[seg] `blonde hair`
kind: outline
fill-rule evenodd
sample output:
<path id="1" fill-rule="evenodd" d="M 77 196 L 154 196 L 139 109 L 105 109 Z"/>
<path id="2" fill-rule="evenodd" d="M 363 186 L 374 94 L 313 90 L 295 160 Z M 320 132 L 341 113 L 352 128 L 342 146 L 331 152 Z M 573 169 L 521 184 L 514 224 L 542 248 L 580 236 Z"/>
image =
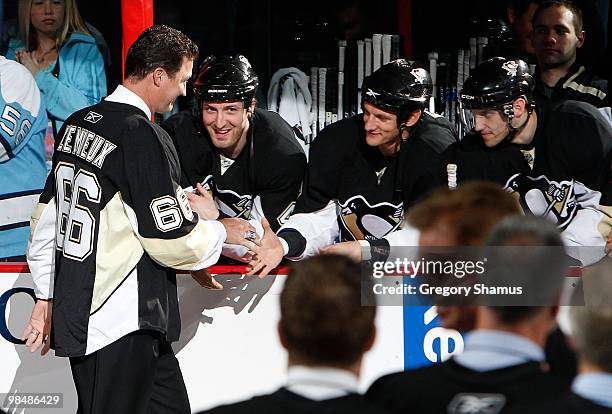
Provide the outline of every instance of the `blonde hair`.
<path id="1" fill-rule="evenodd" d="M 64 14 L 64 21 L 62 26 L 58 31 L 56 35 L 56 44 L 58 51 L 70 35 L 74 32 L 79 32 L 90 35 L 90 33 L 87 29 L 83 19 L 81 17 L 76 4 L 76 0 L 63 0 L 65 9 Z M 26 50 L 30 51 L 36 49 L 37 45 L 36 32 L 31 23 L 31 10 L 32 0 L 20 0 L 18 8 L 18 37 L 25 46 Z"/>

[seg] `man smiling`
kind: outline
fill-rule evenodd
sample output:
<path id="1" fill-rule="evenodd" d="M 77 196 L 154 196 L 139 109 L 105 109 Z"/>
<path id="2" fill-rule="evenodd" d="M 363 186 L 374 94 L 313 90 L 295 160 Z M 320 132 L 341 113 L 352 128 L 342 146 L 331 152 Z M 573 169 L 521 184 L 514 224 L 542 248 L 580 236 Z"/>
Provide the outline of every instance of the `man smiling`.
<path id="1" fill-rule="evenodd" d="M 284 255 L 291 259 L 299 259 L 317 254 L 319 250 L 332 244 L 335 240 L 373 242 L 399 228 L 403 218 L 403 211 L 434 187 L 445 183 L 442 151 L 456 140 L 453 128 L 445 118 L 424 111 L 431 89 L 431 79 L 426 71 L 403 59 L 399 59 L 384 65 L 365 79 L 362 86 L 363 113 L 331 125 L 322 130 L 310 147 L 308 171 L 303 191 L 297 202 L 294 214 L 279 232 L 280 244 L 264 237 L 261 244 L 269 247 L 264 262 L 273 267 Z"/>
<path id="2" fill-rule="evenodd" d="M 255 108 L 255 94 L 258 83 L 258 77 L 247 59 L 241 55 L 231 56 L 208 56 L 200 67 L 195 81 L 194 90 L 198 105 L 195 111 L 184 111 L 170 118 L 163 126 L 173 138 L 181 163 L 183 186 L 198 186 L 200 193 L 211 189 L 221 216 L 238 217 L 248 220 L 257 227 L 260 219 L 266 217 L 275 232 L 290 214 L 299 192 L 306 166 L 306 156 L 297 141 L 290 126 L 276 113 Z M 239 260 L 245 253 L 244 249 L 233 250 L 227 246 L 223 253 Z"/>

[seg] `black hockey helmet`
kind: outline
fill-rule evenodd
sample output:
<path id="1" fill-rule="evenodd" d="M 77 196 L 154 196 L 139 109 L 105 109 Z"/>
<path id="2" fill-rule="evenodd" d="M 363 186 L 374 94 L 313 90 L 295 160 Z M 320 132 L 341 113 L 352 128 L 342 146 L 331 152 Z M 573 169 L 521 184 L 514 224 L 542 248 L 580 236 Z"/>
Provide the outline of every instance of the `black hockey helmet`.
<path id="1" fill-rule="evenodd" d="M 534 86 L 534 79 L 530 74 L 526 63 L 519 59 L 508 59 L 501 57 L 495 57 L 482 63 L 471 72 L 459 95 L 460 113 L 460 120 L 468 130 L 473 129 L 475 120 L 472 110 L 477 109 L 496 109 L 502 112 L 507 118 L 507 124 L 510 132 L 507 138 L 512 139 L 520 129 L 526 125 L 526 121 L 519 127 L 515 127 L 512 123 L 514 116 L 513 102 L 518 98 L 523 97 L 526 101 L 526 107 L 530 117 L 534 107 L 531 97 Z"/>
<path id="2" fill-rule="evenodd" d="M 236 55 L 232 56 L 208 56 L 201 65 L 194 83 L 194 93 L 198 102 L 206 101 L 209 102 L 222 102 L 243 101 L 245 109 L 249 107 L 255 95 L 256 89 L 258 85 L 258 77 L 247 58 L 241 55 Z"/>
<path id="3" fill-rule="evenodd" d="M 488 40 L 483 51 L 484 60 L 497 56 L 505 56 L 512 55 L 515 47 L 516 41 L 510 28 L 502 19 L 482 18 L 471 18 L 469 21 L 468 32 L 470 36 L 475 38 L 484 37 Z"/>
<path id="4" fill-rule="evenodd" d="M 534 79 L 529 73 L 527 64 L 520 59 L 510 60 L 500 57 L 496 57 L 482 63 L 471 72 L 460 93 L 459 99 L 463 107 L 467 109 L 482 109 L 500 107 L 511 102 L 524 95 L 529 102 L 534 86 Z"/>
<path id="5" fill-rule="evenodd" d="M 415 65 L 404 59 L 398 59 L 384 65 L 364 79 L 362 86 L 362 104 L 367 102 L 382 110 L 396 115 L 399 128 L 405 122 L 413 111 L 425 108 L 432 89 L 432 82 L 429 74 L 426 70 Z"/>

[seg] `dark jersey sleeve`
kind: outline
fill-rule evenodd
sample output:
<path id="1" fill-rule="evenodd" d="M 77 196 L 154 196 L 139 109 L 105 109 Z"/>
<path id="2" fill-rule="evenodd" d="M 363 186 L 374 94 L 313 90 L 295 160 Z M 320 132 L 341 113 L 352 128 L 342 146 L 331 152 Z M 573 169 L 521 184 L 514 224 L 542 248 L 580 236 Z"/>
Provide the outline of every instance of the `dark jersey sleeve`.
<path id="1" fill-rule="evenodd" d="M 445 118 L 425 112 L 419 126 L 403 145 L 400 155 L 403 174 L 403 195 L 404 209 L 408 208 L 423 197 L 433 189 L 446 183 L 446 158 L 444 152 L 448 147 L 456 143 L 457 139 L 454 129 Z"/>
<path id="2" fill-rule="evenodd" d="M 329 202 L 337 197 L 342 168 L 346 162 L 351 162 L 346 158 L 354 146 L 359 134 L 363 134 L 354 118 L 350 118 L 331 125 L 322 130 L 310 146 L 308 166 L 301 195 L 296 202 L 295 213 L 308 213 L 323 209 Z"/>
<path id="3" fill-rule="evenodd" d="M 174 268 L 184 268 L 191 269 L 203 263 L 208 264 L 218 256 L 225 234 L 219 223 L 200 220 L 190 207 L 185 193 L 178 182 L 178 162 L 176 153 L 168 135 L 161 127 L 148 123 L 144 117 L 136 117 L 130 121 L 130 127 L 123 133 L 128 134 L 130 138 L 124 140 L 123 158 L 125 177 L 125 188 L 120 189 L 126 210 L 131 210 L 132 224 L 145 251 L 163 265 Z"/>
<path id="4" fill-rule="evenodd" d="M 162 125 L 172 139 L 178 155 L 181 167 L 181 178 L 180 183 L 183 187 L 194 186 L 197 182 L 201 183 L 212 172 L 213 160 L 213 153 L 208 140 L 201 134 L 196 129 L 194 116 L 191 111 L 181 111 L 165 121 Z"/>
<path id="5" fill-rule="evenodd" d="M 612 128 L 603 115 L 590 105 L 578 102 L 568 101 L 555 108 L 546 123 L 546 155 L 548 166 L 555 179 L 565 179 L 572 178 L 581 182 L 591 189 L 605 192 L 609 188 L 610 174 L 610 164 L 612 144 Z M 536 163 L 540 154 L 536 153 Z"/>
<path id="6" fill-rule="evenodd" d="M 492 148 L 486 147 L 483 142 L 479 134 L 468 134 L 458 143 L 448 148 L 445 154 L 449 163 L 453 163 L 457 165 L 457 182 L 463 182 L 477 180 L 491 181 L 501 185 L 505 185 L 508 179 L 512 176 L 518 173 L 529 174 L 531 170 L 522 152 L 519 147 L 508 142 L 504 141 Z"/>
<path id="7" fill-rule="evenodd" d="M 404 144 L 409 146 L 401 151 L 406 151 L 406 155 L 401 155 L 402 159 L 403 180 L 402 187 L 404 208 L 406 209 L 426 195 L 433 189 L 446 183 L 444 174 L 446 162 L 443 154 L 439 153 L 422 141 L 415 141 L 412 145 Z"/>
<path id="8" fill-rule="evenodd" d="M 271 228 L 275 231 L 284 223 L 291 213 L 300 192 L 302 182 L 306 167 L 306 156 L 302 153 L 295 153 L 283 158 L 273 170 L 273 174 L 267 178 L 263 186 L 259 191 L 263 212 L 270 224 Z"/>
<path id="9" fill-rule="evenodd" d="M 302 148 L 298 143 L 293 131 L 280 115 L 273 112 L 256 109 L 252 121 L 254 145 L 256 192 L 261 201 L 262 212 L 269 222 L 272 229 L 276 232 L 287 219 L 293 210 L 295 202 L 299 195 L 306 168 L 306 156 Z"/>

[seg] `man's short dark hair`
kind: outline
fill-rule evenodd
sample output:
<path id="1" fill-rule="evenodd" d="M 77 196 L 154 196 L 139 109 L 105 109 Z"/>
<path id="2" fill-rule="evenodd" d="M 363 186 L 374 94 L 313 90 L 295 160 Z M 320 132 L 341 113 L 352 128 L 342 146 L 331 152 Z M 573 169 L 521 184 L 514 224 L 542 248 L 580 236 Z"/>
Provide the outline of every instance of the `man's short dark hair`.
<path id="1" fill-rule="evenodd" d="M 372 335 L 376 308 L 371 306 L 361 306 L 362 282 L 360 266 L 345 257 L 332 255 L 325 255 L 311 258 L 295 263 L 292 267 L 280 297 L 281 315 L 280 327 L 285 337 L 288 351 L 306 363 L 317 365 L 341 365 L 354 363 L 363 354 Z M 373 290 L 364 286 L 364 295 Z M 364 278 L 363 283 L 368 284 L 368 279 Z"/>
<path id="2" fill-rule="evenodd" d="M 134 43 L 129 48 L 125 63 L 125 78 L 133 77 L 139 80 L 143 78 L 157 68 L 163 68 L 171 78 L 179 71 L 183 63 L 183 58 L 195 60 L 198 54 L 198 47 L 192 40 L 180 31 L 165 25 L 157 25 L 148 28 L 140 34 Z"/>
<path id="3" fill-rule="evenodd" d="M 533 15 L 532 24 L 535 30 L 536 26 L 536 22 L 540 13 L 545 10 L 551 7 L 564 7 L 572 12 L 574 29 L 577 34 L 583 30 L 583 14 L 580 8 L 574 4 L 571 0 L 544 0 L 536 10 Z"/>

